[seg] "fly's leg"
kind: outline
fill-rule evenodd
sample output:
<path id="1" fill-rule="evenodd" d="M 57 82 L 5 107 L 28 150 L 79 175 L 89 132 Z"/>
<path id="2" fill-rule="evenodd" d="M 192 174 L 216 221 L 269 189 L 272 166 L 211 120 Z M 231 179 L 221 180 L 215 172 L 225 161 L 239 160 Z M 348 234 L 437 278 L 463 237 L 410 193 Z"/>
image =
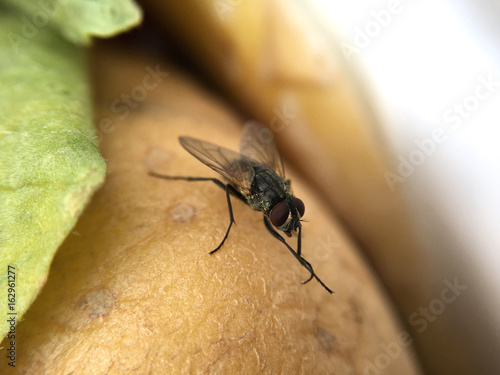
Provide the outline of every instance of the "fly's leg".
<path id="1" fill-rule="evenodd" d="M 299 221 L 299 227 L 297 243 L 297 253 L 302 259 L 301 254 L 301 224 Z M 310 280 L 309 278 L 308 282 Z"/>
<path id="2" fill-rule="evenodd" d="M 265 215 L 264 217 L 264 221 L 266 228 L 273 236 L 274 237 L 284 244 L 299 262 L 299 263 L 311 273 L 311 276 L 314 275 L 314 271 L 312 267 L 308 261 L 307 261 L 287 244 L 285 240 L 274 228 L 267 217 Z"/>
<path id="3" fill-rule="evenodd" d="M 231 189 L 232 190 L 237 193 L 235 189 L 231 186 L 231 185 L 227 184 L 225 186 L 227 201 L 229 211 L 229 215 L 230 221 L 228 228 L 224 237 L 220 244 L 218 245 L 216 249 L 212 250 L 209 254 L 212 254 L 219 250 L 223 245 L 229 234 L 230 230 L 232 226 L 235 222 L 233 214 L 232 206 L 230 198 Z"/>
<path id="4" fill-rule="evenodd" d="M 215 178 L 199 177 L 193 177 L 171 176 L 163 175 L 152 172 L 149 172 L 149 175 L 159 178 L 170 180 L 198 181 L 211 181 L 221 188 L 226 191 L 227 202 L 229 211 L 230 222 L 228 228 L 224 237 L 220 244 L 213 250 L 208 254 L 213 254 L 222 247 L 228 236 L 233 223 L 235 223 L 230 196 L 231 193 L 246 203 L 243 197 L 233 186 L 229 184 L 225 184 L 221 181 Z"/>
<path id="5" fill-rule="evenodd" d="M 159 178 L 170 180 L 197 181 L 211 181 L 221 188 L 226 191 L 227 200 L 230 218 L 230 222 L 224 238 L 217 248 L 210 252 L 211 255 L 221 248 L 228 236 L 233 223 L 235 223 L 230 198 L 231 193 L 244 202 L 247 203 L 243 196 L 229 184 L 225 184 L 221 181 L 215 178 L 199 177 L 170 176 L 158 174 L 153 172 L 149 172 L 149 175 Z M 327 287 L 315 273 L 311 264 L 301 256 L 301 228 L 299 228 L 297 252 L 296 252 L 288 245 L 284 239 L 274 228 L 267 217 L 264 216 L 264 223 L 268 231 L 277 239 L 284 244 L 304 268 L 306 268 L 310 273 L 309 279 L 303 282 L 304 284 L 310 281 L 314 277 L 331 295 L 333 291 Z"/>
<path id="6" fill-rule="evenodd" d="M 215 178 L 203 177 L 194 177 L 174 176 L 170 176 L 154 173 L 156 172 L 149 172 L 148 175 L 155 177 L 170 180 L 179 180 L 192 182 L 193 181 L 211 181 L 215 183 L 219 187 L 226 192 L 226 184 L 223 182 Z M 248 204 L 245 199 L 238 191 L 233 188 L 234 187 L 229 184 L 231 191 L 229 192 L 242 201 L 243 203 Z"/>
<path id="7" fill-rule="evenodd" d="M 310 281 L 314 277 L 331 295 L 334 292 L 326 286 L 322 281 L 315 273 L 311 264 L 306 260 L 297 252 L 296 252 L 287 244 L 285 240 L 273 227 L 268 218 L 264 215 L 264 223 L 268 231 L 277 239 L 284 244 L 304 268 L 306 268 L 310 273 L 309 279 L 303 282 L 304 284 Z M 300 242 L 300 238 L 301 230 L 299 227 L 299 244 Z M 297 247 L 300 248 L 300 243 Z"/>
<path id="8" fill-rule="evenodd" d="M 148 174 L 151 176 L 163 179 L 172 180 L 196 181 L 211 181 L 213 182 L 224 190 L 226 190 L 226 184 L 225 184 L 221 181 L 215 178 L 201 177 L 192 177 L 174 176 L 170 176 L 154 173 L 156 172 L 149 172 Z"/>
<path id="9" fill-rule="evenodd" d="M 311 270 L 313 270 L 312 265 L 306 260 L 301 256 L 301 226 L 299 226 L 298 236 L 297 243 L 297 254 L 309 268 Z M 311 272 L 310 278 L 305 281 L 301 282 L 304 284 L 308 283 L 313 278 L 314 272 Z M 327 290 L 329 290 L 328 287 Z"/>

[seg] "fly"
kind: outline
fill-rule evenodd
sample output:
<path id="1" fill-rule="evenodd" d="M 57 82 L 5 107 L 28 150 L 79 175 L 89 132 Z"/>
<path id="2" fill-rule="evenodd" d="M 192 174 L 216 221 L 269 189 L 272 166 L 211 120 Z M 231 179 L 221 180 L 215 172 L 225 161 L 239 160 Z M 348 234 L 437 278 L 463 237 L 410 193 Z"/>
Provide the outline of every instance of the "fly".
<path id="1" fill-rule="evenodd" d="M 230 222 L 224 237 L 221 242 L 210 254 L 214 253 L 222 247 L 227 238 L 234 222 L 234 218 L 230 196 L 233 195 L 255 210 L 263 212 L 264 225 L 271 235 L 284 244 L 304 268 L 310 273 L 310 277 L 301 283 L 305 284 L 314 278 L 332 295 L 333 291 L 327 287 L 315 273 L 312 266 L 301 254 L 301 219 L 305 211 L 305 204 L 291 192 L 290 181 L 285 178 L 283 163 L 273 140 L 271 131 L 255 123 L 250 123 L 244 127 L 239 153 L 232 151 L 209 142 L 186 136 L 179 137 L 179 141 L 183 148 L 200 161 L 214 170 L 224 178 L 224 182 L 216 178 L 196 177 L 170 176 L 149 172 L 151 176 L 169 180 L 200 181 L 212 181 L 226 192 L 226 196 Z M 290 238 L 294 232 L 298 232 L 297 243 L 297 251 L 288 245 L 284 238 L 279 234 L 275 228 L 282 231 Z"/>

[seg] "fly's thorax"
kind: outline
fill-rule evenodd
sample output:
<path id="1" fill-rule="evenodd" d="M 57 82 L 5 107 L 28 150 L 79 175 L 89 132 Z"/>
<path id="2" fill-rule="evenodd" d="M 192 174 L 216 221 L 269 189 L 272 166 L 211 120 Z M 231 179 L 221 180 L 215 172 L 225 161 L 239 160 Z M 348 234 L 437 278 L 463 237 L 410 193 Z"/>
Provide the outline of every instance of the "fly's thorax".
<path id="1" fill-rule="evenodd" d="M 253 209 L 261 211 L 268 215 L 270 211 L 275 205 L 291 196 L 289 185 L 275 172 L 272 170 L 263 166 L 257 166 L 253 168 L 255 172 L 251 187 L 250 192 L 247 198 L 249 204 Z"/>

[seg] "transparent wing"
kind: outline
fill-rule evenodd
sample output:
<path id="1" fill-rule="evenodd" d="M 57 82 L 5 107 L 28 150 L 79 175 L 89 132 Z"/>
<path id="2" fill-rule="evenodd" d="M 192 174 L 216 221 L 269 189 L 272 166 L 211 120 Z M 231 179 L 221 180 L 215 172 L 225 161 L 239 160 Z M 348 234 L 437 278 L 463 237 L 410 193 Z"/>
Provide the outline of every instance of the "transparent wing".
<path id="1" fill-rule="evenodd" d="M 264 127 L 257 122 L 251 121 L 244 125 L 242 139 L 240 145 L 240 150 L 241 154 L 257 162 L 265 165 L 272 169 L 281 177 L 285 179 L 284 167 L 275 143 L 272 131 Z"/>
<path id="2" fill-rule="evenodd" d="M 179 138 L 180 143 L 186 151 L 187 151 L 203 163 L 211 168 L 215 171 L 220 174 L 242 193 L 249 193 L 254 176 L 254 170 L 252 161 L 236 152 L 232 151 L 209 142 L 203 141 L 195 138 L 183 136 Z"/>

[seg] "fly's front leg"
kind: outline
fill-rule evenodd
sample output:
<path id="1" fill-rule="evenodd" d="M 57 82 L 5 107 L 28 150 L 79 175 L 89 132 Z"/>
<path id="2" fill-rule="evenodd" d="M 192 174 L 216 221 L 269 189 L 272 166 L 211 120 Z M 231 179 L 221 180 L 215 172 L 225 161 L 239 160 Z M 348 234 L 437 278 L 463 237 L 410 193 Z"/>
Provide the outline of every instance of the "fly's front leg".
<path id="1" fill-rule="evenodd" d="M 302 283 L 304 284 L 310 281 L 313 277 L 331 294 L 333 294 L 333 291 L 325 285 L 319 277 L 315 273 L 311 264 L 300 255 L 296 252 L 287 244 L 285 240 L 274 228 L 267 217 L 264 215 L 264 222 L 266 227 L 271 234 L 277 239 L 284 244 L 304 268 L 306 268 L 310 273 L 310 278 Z M 300 238 L 301 230 L 299 227 L 299 240 Z"/>
<path id="2" fill-rule="evenodd" d="M 310 275 L 314 274 L 313 268 L 312 267 L 309 262 L 308 262 L 294 250 L 287 244 L 285 240 L 274 228 L 267 217 L 265 215 L 264 218 L 264 222 L 267 229 L 273 236 L 274 237 L 284 244 L 304 268 L 305 268 L 312 274 Z"/>
<path id="3" fill-rule="evenodd" d="M 297 254 L 309 268 L 307 269 L 313 270 L 312 265 L 306 260 L 301 256 L 301 226 L 299 226 L 298 236 L 297 243 Z M 313 277 L 314 276 L 314 272 L 311 272 L 310 278 L 305 281 L 301 282 L 304 284 L 308 283 Z"/>

